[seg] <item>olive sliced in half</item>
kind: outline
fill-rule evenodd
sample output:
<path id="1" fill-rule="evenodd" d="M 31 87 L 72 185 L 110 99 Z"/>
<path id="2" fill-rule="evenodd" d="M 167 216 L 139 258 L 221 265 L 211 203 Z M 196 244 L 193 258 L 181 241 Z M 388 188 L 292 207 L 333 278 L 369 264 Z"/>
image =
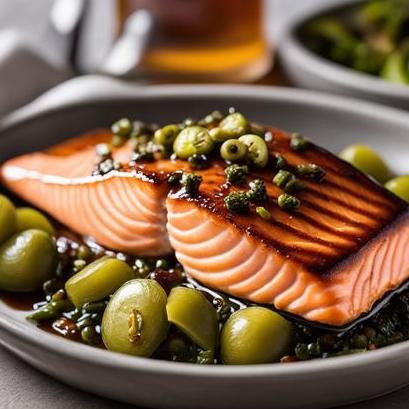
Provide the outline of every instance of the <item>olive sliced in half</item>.
<path id="1" fill-rule="evenodd" d="M 198 126 L 191 126 L 184 129 L 179 133 L 174 142 L 173 147 L 175 153 L 178 157 L 182 159 L 186 159 L 196 154 L 199 155 L 205 155 L 209 153 L 213 150 L 215 142 L 212 140 L 208 131 L 206 128 Z"/>
<path id="2" fill-rule="evenodd" d="M 176 287 L 171 290 L 167 304 L 167 312 L 169 322 L 175 325 L 195 343 L 204 350 L 214 351 L 217 341 L 218 330 L 217 313 L 215 309 L 200 291 L 194 289 L 183 287 Z"/>
<path id="3" fill-rule="evenodd" d="M 108 350 L 137 356 L 150 357 L 166 337 L 169 326 L 166 311 L 166 294 L 162 287 L 155 281 L 150 279 L 134 279 L 126 283 L 115 292 L 105 310 L 102 321 L 102 338 L 104 343 Z"/>
<path id="4" fill-rule="evenodd" d="M 240 137 L 239 141 L 243 143 L 247 146 L 248 150 L 248 157 L 253 164 L 258 167 L 263 169 L 267 165 L 268 161 L 269 154 L 266 142 L 260 136 L 252 134 L 247 134 Z"/>
<path id="5" fill-rule="evenodd" d="M 118 259 L 106 257 L 103 257 L 90 264 L 70 278 L 65 284 L 65 288 L 68 296 L 71 301 L 76 307 L 80 307 L 86 303 L 102 300 L 115 292 L 121 285 L 135 277 L 133 270 L 127 263 Z"/>

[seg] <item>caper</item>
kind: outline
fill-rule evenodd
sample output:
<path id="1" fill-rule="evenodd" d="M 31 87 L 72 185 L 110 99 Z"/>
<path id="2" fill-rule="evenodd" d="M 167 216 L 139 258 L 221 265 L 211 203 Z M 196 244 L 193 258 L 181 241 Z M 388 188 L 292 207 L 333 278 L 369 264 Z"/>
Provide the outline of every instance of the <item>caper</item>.
<path id="1" fill-rule="evenodd" d="M 254 203 L 263 203 L 267 201 L 268 199 L 266 188 L 264 182 L 260 179 L 255 179 L 249 183 L 250 190 L 247 193 L 249 200 Z"/>
<path id="2" fill-rule="evenodd" d="M 80 307 L 86 303 L 102 300 L 113 293 L 125 282 L 135 277 L 132 269 L 126 262 L 116 259 L 107 257 L 103 257 L 90 264 L 70 278 L 66 283 L 65 287 L 68 297 L 76 307 Z"/>
<path id="3" fill-rule="evenodd" d="M 256 207 L 256 210 L 257 214 L 265 220 L 270 220 L 271 218 L 271 214 L 268 210 L 263 207 Z"/>
<path id="4" fill-rule="evenodd" d="M 174 142 L 173 147 L 174 151 L 178 157 L 182 159 L 186 159 L 195 154 L 202 154 L 206 155 L 212 151 L 214 147 L 214 142 L 211 138 L 209 132 L 206 128 L 198 126 L 191 126 L 184 129 L 179 133 Z"/>
<path id="5" fill-rule="evenodd" d="M 283 189 L 289 181 L 293 178 L 293 174 L 291 172 L 284 170 L 280 170 L 275 176 L 273 179 L 273 181 L 278 187 Z"/>
<path id="6" fill-rule="evenodd" d="M 371 176 L 379 182 L 382 183 L 386 183 L 391 177 L 391 173 L 388 167 L 382 158 L 374 150 L 367 146 L 361 145 L 351 145 L 347 147 L 339 154 L 340 158 L 350 163 L 363 172 Z"/>
<path id="7" fill-rule="evenodd" d="M 287 166 L 287 162 L 283 155 L 277 153 L 273 155 L 274 164 L 274 168 L 277 170 L 279 170 L 284 168 Z"/>
<path id="8" fill-rule="evenodd" d="M 46 232 L 36 229 L 32 229 L 16 234 L 3 243 L 0 249 L 0 289 L 8 291 L 23 292 L 36 290 L 40 288 L 44 282 L 50 279 L 55 272 L 57 264 L 57 252 L 56 247 L 52 239 Z"/>
<path id="9" fill-rule="evenodd" d="M 0 194 L 0 245 L 6 240 L 12 236 L 17 230 L 17 225 L 16 210 L 14 206 L 10 200 L 6 197 Z"/>
<path id="10" fill-rule="evenodd" d="M 156 144 L 167 146 L 171 146 L 174 142 L 177 136 L 180 131 L 180 127 L 179 126 L 175 124 L 170 124 L 172 125 L 167 125 L 157 130 L 154 135 L 154 140 Z"/>
<path id="11" fill-rule="evenodd" d="M 251 162 L 256 166 L 262 168 L 266 166 L 268 161 L 268 157 L 269 155 L 267 145 L 265 141 L 259 136 L 251 134 L 240 136 L 239 141 L 243 143 L 247 146 L 248 150 L 248 157 Z"/>
<path id="12" fill-rule="evenodd" d="M 102 323 L 102 338 L 105 345 L 109 350 L 139 356 L 149 357 L 156 350 L 166 337 L 168 329 L 168 325 L 166 309 L 166 303 L 167 299 L 165 291 L 156 281 L 148 279 L 134 279 L 124 284 L 112 297 L 104 313 Z"/>
<path id="13" fill-rule="evenodd" d="M 94 326 L 85 326 L 81 331 L 81 337 L 84 342 L 88 344 L 93 345 L 97 344 L 99 340 L 99 336 Z"/>
<path id="14" fill-rule="evenodd" d="M 244 192 L 231 192 L 231 193 L 227 195 L 224 199 L 225 205 L 226 207 L 230 212 L 243 213 L 247 212 L 249 209 L 249 200 L 248 195 Z"/>
<path id="15" fill-rule="evenodd" d="M 385 184 L 385 187 L 392 192 L 398 196 L 402 199 L 409 203 L 409 175 L 405 175 L 407 176 L 402 176 L 392 179 Z"/>
<path id="16" fill-rule="evenodd" d="M 264 307 L 249 307 L 233 313 L 223 327 L 221 335 L 221 353 L 224 364 L 257 364 L 275 362 L 279 361 L 281 357 L 287 354 L 291 346 L 293 330 L 291 323 L 276 313 Z"/>
<path id="17" fill-rule="evenodd" d="M 200 170 L 207 168 L 209 165 L 209 160 L 207 156 L 205 155 L 194 154 L 188 158 L 188 161 L 192 168 Z"/>
<path id="18" fill-rule="evenodd" d="M 224 160 L 233 162 L 238 161 L 244 159 L 247 153 L 247 146 L 242 142 L 238 140 L 233 139 L 229 139 L 222 144 L 220 151 L 221 156 Z"/>
<path id="19" fill-rule="evenodd" d="M 297 165 L 297 171 L 298 175 L 314 180 L 318 181 L 322 180 L 326 173 L 324 169 L 321 167 L 313 163 L 309 163 L 305 164 L 301 164 Z"/>
<path id="20" fill-rule="evenodd" d="M 310 141 L 302 136 L 301 134 L 297 133 L 293 133 L 291 138 L 290 145 L 291 148 L 296 151 L 302 151 L 306 149 L 311 145 Z"/>
<path id="21" fill-rule="evenodd" d="M 288 211 L 292 211 L 297 210 L 300 206 L 301 203 L 300 200 L 290 194 L 284 193 L 278 197 L 278 204 L 281 209 Z"/>
<path id="22" fill-rule="evenodd" d="M 17 225 L 17 231 L 21 232 L 22 231 L 30 229 L 37 229 L 42 230 L 46 232 L 51 235 L 55 235 L 55 231 L 49 220 L 40 212 L 38 210 L 26 207 L 16 209 Z"/>
<path id="23" fill-rule="evenodd" d="M 183 287 L 176 287 L 171 290 L 167 304 L 167 313 L 169 322 L 175 325 L 200 347 L 206 350 L 214 351 L 216 344 L 218 328 L 217 321 L 217 313 L 215 309 L 199 290 Z"/>
<path id="24" fill-rule="evenodd" d="M 111 128 L 113 134 L 120 135 L 118 136 L 124 137 L 128 137 L 132 131 L 132 124 L 130 120 L 126 118 L 123 118 L 113 124 Z"/>
<path id="25" fill-rule="evenodd" d="M 227 181 L 231 183 L 239 184 L 244 182 L 245 178 L 249 171 L 247 166 L 246 165 L 240 166 L 236 164 L 232 164 L 234 165 L 229 166 L 225 169 L 225 173 Z"/>
<path id="26" fill-rule="evenodd" d="M 198 192 L 200 185 L 202 181 L 202 177 L 198 175 L 184 172 L 181 179 L 180 183 L 184 188 L 186 192 L 190 195 L 196 195 Z"/>

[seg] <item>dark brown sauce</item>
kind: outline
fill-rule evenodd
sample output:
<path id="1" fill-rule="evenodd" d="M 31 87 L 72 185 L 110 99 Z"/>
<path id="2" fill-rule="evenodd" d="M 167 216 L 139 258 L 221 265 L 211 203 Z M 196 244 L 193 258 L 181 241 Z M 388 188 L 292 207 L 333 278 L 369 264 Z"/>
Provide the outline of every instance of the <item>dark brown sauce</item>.
<path id="1" fill-rule="evenodd" d="M 8 306 L 16 310 L 23 311 L 29 311 L 33 310 L 33 305 L 42 301 L 44 301 L 44 294 L 40 291 L 29 293 L 11 293 L 2 291 L 0 294 L 0 299 Z"/>

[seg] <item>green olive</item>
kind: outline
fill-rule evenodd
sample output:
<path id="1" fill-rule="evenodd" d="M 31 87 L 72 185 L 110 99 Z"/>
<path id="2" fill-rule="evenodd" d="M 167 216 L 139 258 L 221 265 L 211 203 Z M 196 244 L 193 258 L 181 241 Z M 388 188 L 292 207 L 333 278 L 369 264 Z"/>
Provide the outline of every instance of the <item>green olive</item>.
<path id="1" fill-rule="evenodd" d="M 255 364 L 276 362 L 287 353 L 291 345 L 293 330 L 291 323 L 273 311 L 263 307 L 247 307 L 232 314 L 223 327 L 221 335 L 221 351 L 222 359 L 225 364 Z"/>
<path id="2" fill-rule="evenodd" d="M 246 118 L 242 114 L 237 112 L 227 116 L 220 122 L 218 127 L 211 129 L 210 134 L 213 140 L 217 142 L 223 142 L 229 139 L 236 138 L 242 135 L 247 131 L 248 127 L 248 122 Z"/>
<path id="3" fill-rule="evenodd" d="M 221 157 L 225 160 L 234 162 L 242 159 L 246 156 L 247 152 L 247 146 L 242 142 L 238 140 L 234 139 L 229 139 L 222 144 L 220 151 Z"/>
<path id="4" fill-rule="evenodd" d="M 384 161 L 374 150 L 367 146 L 363 145 L 350 145 L 343 150 L 339 155 L 340 158 L 348 162 L 363 172 L 373 177 L 374 179 L 383 184 L 391 178 L 391 173 Z"/>
<path id="5" fill-rule="evenodd" d="M 52 236 L 56 233 L 52 225 L 45 215 L 38 211 L 38 210 L 26 207 L 16 209 L 17 223 L 17 231 L 19 232 L 24 231 L 30 229 L 37 229 L 42 230 L 46 232 Z"/>
<path id="6" fill-rule="evenodd" d="M 174 142 L 177 136 L 180 131 L 180 127 L 178 126 L 179 125 L 171 124 L 157 130 L 154 135 L 154 142 L 157 144 L 167 146 L 171 146 Z"/>
<path id="7" fill-rule="evenodd" d="M 16 212 L 15 208 L 11 201 L 6 197 L 0 194 L 0 245 L 17 231 L 17 227 Z"/>
<path id="8" fill-rule="evenodd" d="M 35 229 L 31 229 L 16 234 L 7 240 L 0 248 L 0 289 L 8 291 L 19 292 L 24 292 L 33 291 L 41 288 L 42 284 L 54 275 L 57 263 L 58 256 L 55 244 L 49 234 L 43 231 Z"/>
<path id="9" fill-rule="evenodd" d="M 267 145 L 263 139 L 259 136 L 252 134 L 248 134 L 240 137 L 239 141 L 243 143 L 247 146 L 248 150 L 248 156 L 251 162 L 258 167 L 262 168 L 266 166 L 268 161 L 269 154 Z"/>
<path id="10" fill-rule="evenodd" d="M 392 179 L 385 184 L 385 187 L 401 198 L 409 203 L 409 175 L 405 175 L 407 176 L 402 176 Z"/>
<path id="11" fill-rule="evenodd" d="M 124 284 L 112 297 L 104 313 L 102 323 L 102 336 L 104 344 L 109 350 L 137 356 L 149 357 L 158 347 L 167 336 L 168 326 L 166 307 L 166 302 L 167 298 L 164 290 L 156 281 L 148 279 L 134 279 Z"/>
<path id="12" fill-rule="evenodd" d="M 173 147 L 174 151 L 178 157 L 182 159 L 186 159 L 196 154 L 200 155 L 204 154 L 205 155 L 211 152 L 214 147 L 214 142 L 211 138 L 209 133 L 207 129 L 203 127 L 197 126 L 191 126 L 182 130 L 176 138 Z"/>
<path id="13" fill-rule="evenodd" d="M 172 289 L 167 301 L 167 312 L 169 322 L 175 325 L 183 332 L 194 342 L 204 350 L 214 351 L 216 345 L 218 329 L 217 316 L 216 310 L 200 291 L 194 289 L 183 287 L 177 287 Z"/>
<path id="14" fill-rule="evenodd" d="M 103 257 L 90 264 L 70 278 L 66 283 L 65 287 L 68 297 L 76 307 L 80 307 L 86 303 L 102 300 L 115 292 L 121 285 L 135 277 L 133 270 L 127 263 L 115 258 Z"/>

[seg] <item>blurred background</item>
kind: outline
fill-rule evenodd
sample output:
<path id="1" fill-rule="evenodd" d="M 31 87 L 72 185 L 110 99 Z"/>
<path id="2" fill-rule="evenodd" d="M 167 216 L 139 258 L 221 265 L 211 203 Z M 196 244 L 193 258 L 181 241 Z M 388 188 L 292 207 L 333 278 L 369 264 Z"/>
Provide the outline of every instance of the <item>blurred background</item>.
<path id="1" fill-rule="evenodd" d="M 332 1 L 330 0 L 102 0 L 0 0 L 0 116 L 28 102 L 49 88 L 73 76 L 96 73 L 117 77 L 138 83 L 223 82 L 278 84 L 287 85 L 287 81 L 275 64 L 275 45 L 279 40 L 281 30 L 288 19 L 308 8 Z"/>

